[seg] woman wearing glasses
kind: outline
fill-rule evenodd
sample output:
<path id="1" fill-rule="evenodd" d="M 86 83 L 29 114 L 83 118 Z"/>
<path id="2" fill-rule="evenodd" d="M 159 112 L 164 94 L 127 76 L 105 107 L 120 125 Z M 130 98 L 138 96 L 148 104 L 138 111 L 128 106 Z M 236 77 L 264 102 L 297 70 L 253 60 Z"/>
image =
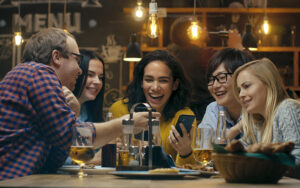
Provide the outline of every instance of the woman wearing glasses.
<path id="1" fill-rule="evenodd" d="M 217 124 L 218 112 L 221 110 L 225 111 L 226 119 L 226 125 L 228 129 L 232 127 L 239 122 L 240 118 L 241 110 L 241 106 L 237 100 L 234 97 L 232 89 L 232 76 L 235 70 L 240 66 L 248 62 L 253 60 L 253 58 L 248 52 L 239 50 L 232 48 L 225 48 L 214 55 L 208 66 L 207 78 L 208 82 L 207 83 L 210 94 L 214 97 L 215 101 L 211 103 L 207 106 L 205 114 L 202 121 L 199 125 L 199 127 L 207 127 L 212 128 L 216 131 Z M 239 131 L 242 129 L 238 129 Z"/>

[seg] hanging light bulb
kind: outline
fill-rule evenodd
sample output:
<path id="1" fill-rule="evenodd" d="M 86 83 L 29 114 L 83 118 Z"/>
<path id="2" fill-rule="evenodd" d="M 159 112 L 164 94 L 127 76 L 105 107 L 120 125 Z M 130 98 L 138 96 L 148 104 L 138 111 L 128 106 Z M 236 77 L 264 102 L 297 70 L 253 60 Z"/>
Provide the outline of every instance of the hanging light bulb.
<path id="1" fill-rule="evenodd" d="M 158 37 L 159 35 L 159 30 L 158 19 L 158 15 L 157 2 L 156 4 L 155 0 L 151 0 L 150 4 L 149 5 L 149 17 L 147 25 L 147 32 L 146 32 L 148 36 L 149 37 L 153 39 Z"/>
<path id="2" fill-rule="evenodd" d="M 195 20 L 191 22 L 191 24 L 187 30 L 188 34 L 187 32 L 189 38 L 192 40 L 196 40 L 200 38 L 201 33 L 201 29 L 200 24 L 197 20 Z"/>
<path id="3" fill-rule="evenodd" d="M 14 35 L 14 39 L 16 46 L 20 46 L 22 44 L 23 40 L 21 33 L 22 32 L 15 32 Z"/>
<path id="4" fill-rule="evenodd" d="M 142 5 L 142 0 L 137 0 L 137 6 L 134 8 L 132 13 L 135 20 L 138 21 L 143 21 L 145 17 L 146 13 L 144 7 Z"/>
<path id="5" fill-rule="evenodd" d="M 200 38 L 201 33 L 201 29 L 199 21 L 198 21 L 196 16 L 195 14 L 196 4 L 196 0 L 194 0 L 194 13 L 193 18 L 191 22 L 191 24 L 187 30 L 188 38 L 189 36 L 190 40 L 196 40 Z"/>
<path id="6" fill-rule="evenodd" d="M 270 25 L 268 20 L 266 11 L 267 5 L 267 0 L 265 0 L 264 9 L 265 14 L 264 12 L 264 18 L 262 26 L 262 30 L 265 35 L 269 34 L 270 30 Z"/>
<path id="7" fill-rule="evenodd" d="M 267 34 L 265 35 L 269 34 L 270 30 L 270 25 L 268 20 L 266 16 L 265 15 L 262 27 L 264 28 L 262 28 L 264 33 L 265 34 Z"/>
<path id="8" fill-rule="evenodd" d="M 14 32 L 14 41 L 16 46 L 20 46 L 22 44 L 23 40 L 21 33 L 20 18 L 20 0 L 18 3 L 18 13 L 17 26 L 17 30 L 18 31 Z"/>
<path id="9" fill-rule="evenodd" d="M 63 25 L 64 28 L 63 29 L 65 33 L 69 34 L 68 28 L 67 17 L 67 0 L 64 0 L 64 9 L 63 16 L 64 20 L 63 18 L 64 22 L 64 27 Z"/>

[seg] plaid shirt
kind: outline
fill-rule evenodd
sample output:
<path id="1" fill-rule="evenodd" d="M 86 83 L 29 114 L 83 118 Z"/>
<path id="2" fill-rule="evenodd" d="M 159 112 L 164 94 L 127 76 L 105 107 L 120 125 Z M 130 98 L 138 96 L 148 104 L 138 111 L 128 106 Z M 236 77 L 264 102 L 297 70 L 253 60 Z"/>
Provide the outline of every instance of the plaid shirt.
<path id="1" fill-rule="evenodd" d="M 57 76 L 52 68 L 40 63 L 30 62 L 20 64 L 7 74 L 4 79 L 0 82 L 0 180 L 28 175 L 42 171 L 54 171 L 63 164 L 68 155 L 71 143 L 72 135 L 72 126 L 93 126 L 92 123 L 79 122 L 75 115 L 67 105 L 62 90 L 60 82 Z"/>

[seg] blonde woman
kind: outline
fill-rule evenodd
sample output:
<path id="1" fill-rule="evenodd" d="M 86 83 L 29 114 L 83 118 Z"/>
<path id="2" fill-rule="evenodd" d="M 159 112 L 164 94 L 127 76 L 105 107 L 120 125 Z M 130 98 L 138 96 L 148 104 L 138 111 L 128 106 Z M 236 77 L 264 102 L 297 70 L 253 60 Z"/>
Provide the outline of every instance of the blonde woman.
<path id="1" fill-rule="evenodd" d="M 241 125 L 243 126 L 244 136 L 241 140 L 246 145 L 259 142 L 263 143 L 282 142 L 291 141 L 295 143 L 295 147 L 292 153 L 296 159 L 296 164 L 300 166 L 300 105 L 299 101 L 289 99 L 281 80 L 279 73 L 275 65 L 268 58 L 263 58 L 263 59 L 252 61 L 238 68 L 233 75 L 233 82 L 234 96 L 238 99 L 242 106 L 242 116 Z"/>

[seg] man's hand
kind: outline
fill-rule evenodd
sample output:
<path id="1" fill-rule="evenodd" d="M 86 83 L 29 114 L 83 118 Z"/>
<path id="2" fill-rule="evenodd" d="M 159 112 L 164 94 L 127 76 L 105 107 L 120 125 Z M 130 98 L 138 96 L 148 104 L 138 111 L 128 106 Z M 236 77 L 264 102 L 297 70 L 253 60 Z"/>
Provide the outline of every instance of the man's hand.
<path id="1" fill-rule="evenodd" d="M 237 29 L 233 29 L 235 30 L 229 30 L 228 35 L 228 47 L 233 48 L 240 49 L 238 50 L 243 50 L 242 41 L 241 35 L 240 34 Z"/>
<path id="2" fill-rule="evenodd" d="M 142 131 L 143 130 L 148 130 L 149 112 L 135 112 L 134 114 L 133 112 L 134 128 L 134 134 L 136 134 Z M 160 113 L 158 112 L 152 112 L 152 116 L 153 118 L 160 117 Z M 129 119 L 129 115 L 128 114 L 124 116 L 123 117 L 122 119 Z"/>
<path id="3" fill-rule="evenodd" d="M 62 89 L 67 103 L 73 112 L 75 112 L 76 116 L 78 117 L 80 112 L 80 104 L 77 99 L 72 92 L 73 91 L 70 91 L 67 87 L 63 86 Z"/>

